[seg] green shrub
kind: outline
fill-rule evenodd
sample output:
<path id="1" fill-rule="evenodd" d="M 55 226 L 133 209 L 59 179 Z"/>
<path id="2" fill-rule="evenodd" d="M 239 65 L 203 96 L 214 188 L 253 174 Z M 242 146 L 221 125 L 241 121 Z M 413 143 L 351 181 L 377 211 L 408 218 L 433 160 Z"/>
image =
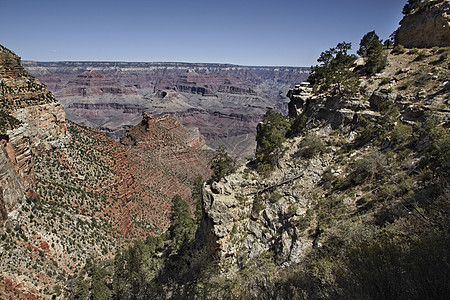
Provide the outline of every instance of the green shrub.
<path id="1" fill-rule="evenodd" d="M 21 123 L 19 120 L 12 116 L 8 113 L 2 110 L 0 110 L 0 134 L 5 134 L 7 130 L 13 129 L 19 127 Z"/>
<path id="2" fill-rule="evenodd" d="M 319 155 L 327 152 L 327 148 L 326 147 L 320 138 L 313 134 L 309 134 L 311 135 L 308 135 L 300 142 L 299 147 L 300 148 L 296 155 L 302 157 L 306 159 L 310 159 L 317 155 Z"/>
<path id="3" fill-rule="evenodd" d="M 340 294 L 332 298 L 339 299 L 344 299 L 346 295 L 354 295 L 349 298 L 360 299 L 446 299 L 450 290 L 447 279 L 450 277 L 449 256 L 450 239 L 448 233 L 444 234 L 435 234 L 423 237 L 416 241 L 412 241 L 408 247 L 403 244 L 398 244 L 395 240 L 383 239 L 372 244 L 362 244 L 353 248 L 348 254 L 348 262 L 345 269 L 338 272 L 337 284 L 344 289 L 339 290 Z"/>
<path id="4" fill-rule="evenodd" d="M 296 118 L 290 127 L 286 134 L 287 137 L 292 137 L 297 136 L 304 133 L 306 129 L 306 117 L 303 115 L 305 114 L 302 114 Z"/>
<path id="5" fill-rule="evenodd" d="M 212 181 L 219 181 L 226 176 L 234 172 L 236 168 L 233 160 L 228 154 L 224 145 L 219 146 L 210 162 L 213 173 L 211 177 Z"/>
<path id="6" fill-rule="evenodd" d="M 380 83 L 380 85 L 385 85 L 389 83 L 391 79 L 390 78 L 386 78 L 386 77 L 382 79 Z"/>
<path id="7" fill-rule="evenodd" d="M 354 186 L 369 182 L 376 179 L 378 177 L 382 176 L 384 168 L 387 162 L 385 156 L 380 152 L 377 151 L 365 156 L 361 159 L 357 160 L 350 166 L 352 170 L 346 178 L 344 184 L 347 186 Z"/>
<path id="8" fill-rule="evenodd" d="M 269 200 L 271 203 L 275 203 L 277 202 L 283 197 L 280 193 L 276 192 L 274 192 L 269 196 Z"/>
<path id="9" fill-rule="evenodd" d="M 415 61 L 422 61 L 429 56 L 427 52 L 423 50 L 424 51 L 421 51 L 419 52 L 417 58 L 416 56 Z"/>
<path id="10" fill-rule="evenodd" d="M 393 143 L 398 145 L 402 144 L 407 141 L 412 135 L 412 126 L 399 122 L 391 132 L 391 138 Z"/>
<path id="11" fill-rule="evenodd" d="M 403 45 L 396 45 L 393 50 L 392 53 L 395 54 L 403 54 L 407 52 L 407 51 Z"/>
<path id="12" fill-rule="evenodd" d="M 441 61 L 446 60 L 450 55 L 450 50 L 448 50 L 443 52 L 442 52 L 439 59 Z"/>
<path id="13" fill-rule="evenodd" d="M 258 214 L 265 209 L 266 209 L 266 206 L 264 205 L 262 197 L 259 195 L 258 195 L 254 197 L 252 211 L 253 212 L 257 214 Z"/>
<path id="14" fill-rule="evenodd" d="M 414 48 L 410 49 L 407 53 L 408 54 L 416 54 L 420 51 L 416 48 Z"/>

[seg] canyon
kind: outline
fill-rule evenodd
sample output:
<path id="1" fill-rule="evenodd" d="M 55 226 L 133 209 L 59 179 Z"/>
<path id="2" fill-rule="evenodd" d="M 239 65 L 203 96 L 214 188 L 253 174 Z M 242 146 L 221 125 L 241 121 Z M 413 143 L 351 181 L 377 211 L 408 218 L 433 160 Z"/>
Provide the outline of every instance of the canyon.
<path id="1" fill-rule="evenodd" d="M 398 46 L 384 50 L 388 64 L 378 73 L 367 76 L 361 72 L 367 62 L 365 56 L 357 60 L 351 71 L 358 74 L 358 88 L 353 95 L 318 94 L 319 87 L 305 83 L 294 86 L 307 76 L 308 68 L 268 67 L 248 67 L 214 64 L 82 62 L 25 62 L 25 70 L 19 57 L 0 45 L 0 298 L 27 299 L 98 299 L 352 299 L 445 298 L 449 292 L 449 279 L 450 165 L 450 48 L 433 41 L 428 49 L 408 49 Z M 216 155 L 211 148 L 224 143 L 231 154 L 241 159 L 256 156 L 215 180 L 211 180 L 210 159 Z M 450 1 L 430 0 L 423 10 L 415 10 L 408 16 L 427 20 L 427 14 L 435 15 L 438 8 L 448 11 Z M 257 155 L 265 142 L 277 156 L 266 169 Z M 420 47 L 420 41 L 427 32 L 421 25 L 410 47 Z M 268 108 L 288 114 L 288 118 L 272 110 L 262 117 Z M 413 27 L 404 20 L 402 31 Z M 34 74 L 49 86 L 43 84 L 29 74 Z M 256 134 L 259 143 L 254 154 Z"/>
<path id="2" fill-rule="evenodd" d="M 215 148 L 223 143 L 231 155 L 240 159 L 252 156 L 255 146 L 256 125 L 261 119 L 266 110 L 270 108 L 287 114 L 287 103 L 286 92 L 297 83 L 306 80 L 310 68 L 292 67 L 254 67 L 223 64 L 191 63 L 150 63 L 128 62 L 43 62 L 23 61 L 24 68 L 31 74 L 47 85 L 59 101 L 64 105 L 67 118 L 81 125 L 102 130 L 109 136 L 117 140 L 130 128 L 139 123 L 143 111 L 154 115 L 171 114 L 178 118 L 183 125 L 190 128 L 198 128 L 201 134 L 205 137 L 207 145 Z"/>
<path id="3" fill-rule="evenodd" d="M 169 115 L 154 116 L 140 111 L 137 122 L 122 138 L 121 142 L 114 141 L 101 131 L 78 125 L 66 119 L 65 109 L 45 86 L 23 69 L 20 58 L 11 51 L 0 45 L 0 270 L 0 297 L 39 299 L 49 298 L 56 290 L 59 295 L 62 288 L 61 283 L 69 278 L 83 266 L 88 258 L 102 259 L 111 258 L 115 253 L 135 240 L 162 234 L 170 226 L 169 218 L 172 197 L 178 195 L 194 209 L 191 188 L 198 175 L 207 180 L 211 173 L 208 163 L 212 151 L 206 145 L 204 138 L 197 129 L 184 127 L 177 119 Z"/>

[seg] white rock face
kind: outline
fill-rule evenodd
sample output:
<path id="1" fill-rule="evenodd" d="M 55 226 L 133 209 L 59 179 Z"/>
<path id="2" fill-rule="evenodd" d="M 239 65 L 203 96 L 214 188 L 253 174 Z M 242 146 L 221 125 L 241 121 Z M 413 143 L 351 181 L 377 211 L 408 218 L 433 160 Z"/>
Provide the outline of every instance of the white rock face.
<path id="1" fill-rule="evenodd" d="M 32 147 L 40 151 L 43 150 L 48 150 L 59 145 L 60 147 L 67 138 L 67 132 L 64 108 L 59 102 L 52 103 L 27 107 L 16 110 L 13 114 L 13 116 L 22 122 L 23 126 L 11 132 L 11 135 L 19 139 L 24 136 L 30 139 Z"/>
<path id="2" fill-rule="evenodd" d="M 295 192 L 298 187 L 311 187 L 318 182 L 331 161 L 331 154 L 311 159 L 307 165 L 299 159 L 290 159 L 298 149 L 297 145 L 301 139 L 297 138 L 292 141 L 280 164 L 280 168 L 274 171 L 269 178 L 261 178 L 255 171 L 243 166 L 235 173 L 218 182 L 204 186 L 204 194 L 203 205 L 204 215 L 201 228 L 203 237 L 209 250 L 215 253 L 219 258 L 222 266 L 238 268 L 244 265 L 246 261 L 260 256 L 269 251 L 275 254 L 280 264 L 287 265 L 299 262 L 308 249 L 312 248 L 312 240 L 303 228 L 298 226 L 298 222 L 302 219 L 310 205 L 310 200 Z"/>

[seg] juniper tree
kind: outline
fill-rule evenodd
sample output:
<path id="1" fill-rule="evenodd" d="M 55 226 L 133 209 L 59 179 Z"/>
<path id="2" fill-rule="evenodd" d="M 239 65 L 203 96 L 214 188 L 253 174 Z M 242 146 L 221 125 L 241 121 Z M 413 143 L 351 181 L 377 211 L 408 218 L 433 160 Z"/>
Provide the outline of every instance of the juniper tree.
<path id="1" fill-rule="evenodd" d="M 387 56 L 384 54 L 382 41 L 381 41 L 375 31 L 371 31 L 364 35 L 360 42 L 360 47 L 356 54 L 364 57 L 366 61 L 364 67 L 365 71 L 367 75 L 372 75 L 379 72 L 385 68 L 387 64 Z"/>
<path id="2" fill-rule="evenodd" d="M 341 42 L 343 43 L 338 43 L 336 47 L 322 52 L 318 59 L 319 65 L 313 66 L 311 68 L 311 72 L 308 81 L 312 84 L 314 89 L 316 92 L 329 94 L 333 96 L 350 96 L 356 94 L 359 89 L 359 75 L 352 71 L 355 64 L 356 56 L 347 52 L 351 49 L 351 43 Z"/>
<path id="3" fill-rule="evenodd" d="M 232 158 L 228 154 L 224 145 L 219 146 L 210 162 L 211 168 L 213 172 L 211 179 L 214 181 L 218 181 L 228 175 L 235 171 L 235 164 Z"/>
<path id="4" fill-rule="evenodd" d="M 263 121 L 258 129 L 256 138 L 257 142 L 256 157 L 256 162 L 260 171 L 266 172 L 274 169 L 285 150 L 283 144 L 286 139 L 285 137 L 286 133 L 290 127 L 290 123 L 288 119 L 279 113 L 273 111 L 270 109 L 264 114 Z"/>

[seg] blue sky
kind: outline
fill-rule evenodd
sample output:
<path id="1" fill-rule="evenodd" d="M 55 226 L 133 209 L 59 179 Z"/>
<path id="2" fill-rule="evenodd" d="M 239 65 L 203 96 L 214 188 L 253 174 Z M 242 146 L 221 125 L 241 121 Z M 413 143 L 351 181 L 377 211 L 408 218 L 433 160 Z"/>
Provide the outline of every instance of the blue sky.
<path id="1" fill-rule="evenodd" d="M 402 17 L 401 10 L 407 0 L 314 0 L 310 1 L 276 0 L 272 1 L 236 0 L 221 1 L 211 0 L 159 0 L 88 1 L 42 0 L 0 0 L 0 43 L 26 60 L 49 61 L 68 61 L 72 60 L 91 61 L 167 61 L 190 62 L 227 63 L 246 65 L 287 66 L 310 66 L 315 64 L 320 53 L 342 41 L 352 42 L 354 51 L 359 47 L 359 40 L 366 33 L 374 29 L 382 39 L 387 39 L 396 28 Z"/>

